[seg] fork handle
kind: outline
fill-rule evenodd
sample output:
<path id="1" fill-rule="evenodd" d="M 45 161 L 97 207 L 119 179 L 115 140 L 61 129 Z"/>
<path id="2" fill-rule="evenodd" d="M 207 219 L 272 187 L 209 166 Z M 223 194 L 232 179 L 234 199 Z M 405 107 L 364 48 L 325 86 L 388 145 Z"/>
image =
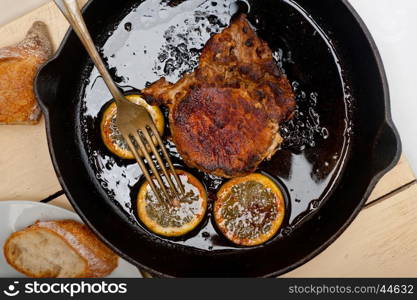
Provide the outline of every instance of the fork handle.
<path id="1" fill-rule="evenodd" d="M 122 93 L 113 80 L 95 46 L 90 34 L 88 30 L 83 17 L 77 0 L 54 0 L 55 3 L 61 11 L 66 18 L 77 35 L 81 41 L 92 60 L 102 77 L 109 89 L 113 97 L 117 101 L 124 101 L 124 97 Z"/>

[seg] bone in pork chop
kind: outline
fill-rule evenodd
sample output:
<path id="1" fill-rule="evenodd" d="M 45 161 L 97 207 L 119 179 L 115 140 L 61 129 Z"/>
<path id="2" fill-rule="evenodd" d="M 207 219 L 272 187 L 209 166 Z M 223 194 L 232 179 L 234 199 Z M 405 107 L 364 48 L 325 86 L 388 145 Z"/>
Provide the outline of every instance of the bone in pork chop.
<path id="1" fill-rule="evenodd" d="M 279 124 L 292 117 L 295 106 L 295 97 L 288 79 L 279 68 L 267 43 L 259 38 L 247 20 L 243 14 L 234 18 L 229 26 L 220 33 L 213 35 L 202 50 L 199 65 L 193 73 L 187 74 L 174 85 L 162 78 L 142 91 L 145 98 L 153 104 L 166 105 L 170 111 L 170 127 L 173 141 L 186 164 L 211 174 L 228 178 L 246 175 L 254 171 L 263 160 L 271 157 L 276 151 L 282 140 L 279 134 Z"/>

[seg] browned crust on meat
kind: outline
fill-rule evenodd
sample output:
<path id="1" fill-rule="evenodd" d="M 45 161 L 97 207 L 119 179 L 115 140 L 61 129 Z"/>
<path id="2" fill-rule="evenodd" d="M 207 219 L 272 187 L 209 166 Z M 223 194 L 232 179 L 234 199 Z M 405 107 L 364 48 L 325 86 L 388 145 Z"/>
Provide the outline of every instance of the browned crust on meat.
<path id="1" fill-rule="evenodd" d="M 242 176 L 253 172 L 264 159 L 273 155 L 282 140 L 278 132 L 280 122 L 290 119 L 295 108 L 295 97 L 289 82 L 274 60 L 272 52 L 267 43 L 260 39 L 246 19 L 244 14 L 233 19 L 229 27 L 212 37 L 205 46 L 200 57 L 200 64 L 194 72 L 186 75 L 175 84 L 170 83 L 162 78 L 142 91 L 146 99 L 154 104 L 167 105 L 170 109 L 170 122 L 172 137 L 179 152 L 188 166 L 195 167 L 208 173 L 224 177 L 233 177 Z"/>
<path id="2" fill-rule="evenodd" d="M 266 158 L 272 141 L 278 139 L 280 141 L 276 125 L 270 121 L 268 113 L 258 104 L 253 101 L 245 90 L 225 88 L 200 88 L 192 91 L 187 97 L 174 107 L 171 113 L 171 129 L 178 134 L 173 135 L 173 141 L 181 151 L 184 161 L 191 162 L 190 166 L 195 167 L 212 174 L 225 177 L 240 176 L 253 172 L 256 168 L 259 162 Z"/>
<path id="3" fill-rule="evenodd" d="M 272 52 L 267 43 L 258 37 L 255 32 L 247 21 L 245 15 L 240 15 L 220 34 L 215 35 L 209 40 L 204 49 L 200 58 L 200 65 L 196 72 L 197 81 L 202 82 L 209 86 L 238 88 L 247 90 L 252 98 L 256 101 L 266 105 L 272 114 L 272 118 L 280 122 L 289 117 L 295 108 L 295 98 L 290 84 L 286 76 L 282 73 L 274 59 Z"/>

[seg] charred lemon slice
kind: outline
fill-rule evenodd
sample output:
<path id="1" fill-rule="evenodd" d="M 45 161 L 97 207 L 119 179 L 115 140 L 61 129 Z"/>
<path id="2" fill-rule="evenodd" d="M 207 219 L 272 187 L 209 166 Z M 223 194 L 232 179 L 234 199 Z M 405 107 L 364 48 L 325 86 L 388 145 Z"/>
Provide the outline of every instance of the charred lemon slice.
<path id="1" fill-rule="evenodd" d="M 269 178 L 260 174 L 252 174 L 245 177 L 232 179 L 222 186 L 217 195 L 217 199 L 214 206 L 214 216 L 216 224 L 222 233 L 231 241 L 236 244 L 246 246 L 253 246 L 261 244 L 272 238 L 278 231 L 283 221 L 285 212 L 285 202 L 284 197 L 279 187 Z"/>
<path id="2" fill-rule="evenodd" d="M 134 159 L 134 155 L 130 150 L 123 137 L 119 131 L 116 124 L 116 120 L 117 108 L 116 103 L 112 102 L 106 109 L 103 114 L 101 125 L 101 133 L 102 139 L 107 148 L 114 154 L 124 159 Z M 151 116 L 155 124 L 157 129 L 161 136 L 163 135 L 165 123 L 164 121 L 164 117 L 159 107 L 150 105 L 139 95 L 127 95 L 126 98 L 130 101 L 136 104 L 141 105 L 147 109 Z M 157 143 L 155 139 L 153 143 Z"/>
<path id="3" fill-rule="evenodd" d="M 170 205 L 165 203 L 160 203 L 151 189 L 147 181 L 142 185 L 139 191 L 137 201 L 137 208 L 139 218 L 148 229 L 157 234 L 168 237 L 176 237 L 184 235 L 196 228 L 203 219 L 207 209 L 207 195 L 204 187 L 197 178 L 187 172 L 180 170 L 176 170 L 179 177 L 185 188 L 185 194 L 180 197 L 175 205 Z M 173 175 L 171 179 L 175 182 Z"/>

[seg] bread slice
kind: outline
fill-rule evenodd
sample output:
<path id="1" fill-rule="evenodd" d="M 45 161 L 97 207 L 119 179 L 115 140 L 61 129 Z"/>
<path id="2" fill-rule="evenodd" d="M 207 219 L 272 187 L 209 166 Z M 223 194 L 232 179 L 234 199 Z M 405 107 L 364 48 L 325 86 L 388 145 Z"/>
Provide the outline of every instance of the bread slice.
<path id="1" fill-rule="evenodd" d="M 18 271 L 30 277 L 39 278 L 76 278 L 103 277 L 111 273 L 118 266 L 118 257 L 109 249 L 84 225 L 71 220 L 65 220 L 63 221 L 55 221 L 37 222 L 33 225 L 21 231 L 15 232 L 9 237 L 4 246 L 4 254 L 8 263 Z"/>
<path id="2" fill-rule="evenodd" d="M 34 124 L 38 123 L 41 113 L 40 109 L 37 103 L 33 89 L 34 78 L 39 67 L 42 64 L 51 57 L 53 51 L 47 28 L 43 22 L 37 21 L 33 25 L 27 34 L 25 39 L 16 45 L 0 49 L 0 124 Z"/>

